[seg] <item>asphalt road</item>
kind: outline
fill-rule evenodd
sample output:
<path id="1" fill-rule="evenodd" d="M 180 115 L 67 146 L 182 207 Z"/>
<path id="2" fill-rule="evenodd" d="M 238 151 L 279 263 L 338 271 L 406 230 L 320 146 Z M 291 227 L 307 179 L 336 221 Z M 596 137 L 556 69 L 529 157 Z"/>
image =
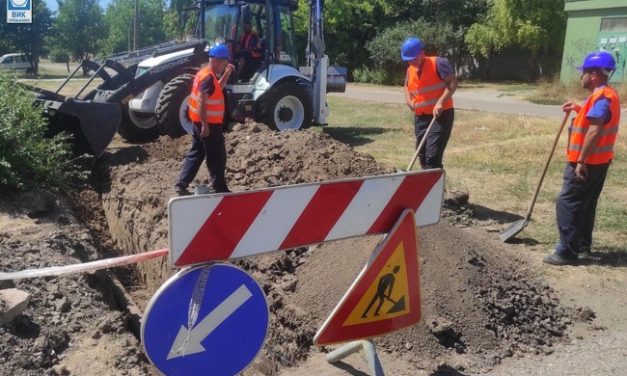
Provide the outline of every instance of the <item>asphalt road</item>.
<path id="1" fill-rule="evenodd" d="M 486 89 L 460 88 L 455 93 L 453 97 L 456 109 L 471 110 L 490 112 L 533 116 L 553 118 L 562 118 L 563 114 L 560 106 L 552 105 L 541 105 L 528 102 L 505 94 L 493 89 Z M 404 103 L 404 94 L 402 88 L 384 87 L 374 87 L 348 84 L 345 93 L 332 93 L 328 95 L 347 98 L 390 103 Z"/>

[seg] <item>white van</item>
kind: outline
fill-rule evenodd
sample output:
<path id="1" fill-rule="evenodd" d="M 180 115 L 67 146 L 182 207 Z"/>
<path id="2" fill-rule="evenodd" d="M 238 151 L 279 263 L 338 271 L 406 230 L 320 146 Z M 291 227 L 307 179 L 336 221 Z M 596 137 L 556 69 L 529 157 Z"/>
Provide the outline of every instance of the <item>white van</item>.
<path id="1" fill-rule="evenodd" d="M 26 74 L 34 72 L 31 64 L 24 54 L 12 53 L 0 56 L 0 69 L 14 70 Z"/>

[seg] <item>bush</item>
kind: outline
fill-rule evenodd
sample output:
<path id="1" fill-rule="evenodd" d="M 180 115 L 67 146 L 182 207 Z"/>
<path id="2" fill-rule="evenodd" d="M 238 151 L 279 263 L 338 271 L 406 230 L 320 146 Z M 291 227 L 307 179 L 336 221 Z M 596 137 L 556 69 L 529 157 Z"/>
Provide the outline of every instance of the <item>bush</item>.
<path id="1" fill-rule="evenodd" d="M 0 192 L 5 192 L 40 187 L 46 187 L 55 189 L 66 188 L 78 173 L 70 158 L 69 149 L 64 135 L 60 135 L 50 139 L 43 138 L 44 133 L 47 128 L 47 124 L 41 112 L 41 108 L 32 105 L 33 95 L 16 83 L 15 78 L 4 73 L 0 72 Z"/>
<path id="2" fill-rule="evenodd" d="M 353 77 L 355 82 L 368 83 L 383 85 L 402 85 L 405 77 L 405 71 L 396 71 L 379 68 L 371 68 L 363 66 L 356 68 L 353 72 Z"/>
<path id="3" fill-rule="evenodd" d="M 447 57 L 455 48 L 460 37 L 459 33 L 454 31 L 451 25 L 445 24 L 432 23 L 422 19 L 414 21 L 402 23 L 386 29 L 366 44 L 366 48 L 369 52 L 371 60 L 375 68 L 384 68 L 388 70 L 393 69 L 405 71 L 405 66 L 400 57 L 400 49 L 401 45 L 406 38 L 410 36 L 416 36 L 420 37 L 425 45 L 425 50 L 428 55 L 437 55 Z"/>
<path id="4" fill-rule="evenodd" d="M 57 63 L 65 63 L 69 62 L 69 55 L 70 55 L 69 51 L 63 49 L 59 47 L 54 47 L 49 53 L 49 57 L 50 61 Z"/>

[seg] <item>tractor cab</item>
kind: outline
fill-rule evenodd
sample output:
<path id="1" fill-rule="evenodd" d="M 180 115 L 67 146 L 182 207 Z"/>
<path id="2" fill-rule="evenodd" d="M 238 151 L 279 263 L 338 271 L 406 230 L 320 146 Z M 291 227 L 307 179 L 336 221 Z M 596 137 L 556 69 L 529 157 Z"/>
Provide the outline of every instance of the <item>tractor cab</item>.
<path id="1" fill-rule="evenodd" d="M 254 76 L 267 68 L 271 64 L 282 64 L 298 69 L 298 61 L 294 42 L 292 13 L 296 8 L 297 2 L 288 0 L 273 1 L 257 0 L 248 1 L 206 1 L 201 4 L 201 11 L 204 16 L 198 23 L 196 34 L 197 38 L 206 40 L 210 46 L 223 43 L 227 45 L 231 55 L 231 59 L 237 70 L 232 83 L 245 83 L 253 81 Z"/>

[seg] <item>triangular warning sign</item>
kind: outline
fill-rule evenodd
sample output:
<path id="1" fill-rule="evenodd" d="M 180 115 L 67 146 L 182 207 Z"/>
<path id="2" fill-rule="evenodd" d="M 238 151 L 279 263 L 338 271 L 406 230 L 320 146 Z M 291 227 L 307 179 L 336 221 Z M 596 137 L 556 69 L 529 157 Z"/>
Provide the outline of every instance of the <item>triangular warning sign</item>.
<path id="1" fill-rule="evenodd" d="M 371 259 L 314 337 L 314 343 L 318 346 L 383 335 L 416 324 L 420 319 L 420 304 L 418 250 L 414 214 L 413 210 L 405 210 L 387 236 L 374 252 Z"/>

